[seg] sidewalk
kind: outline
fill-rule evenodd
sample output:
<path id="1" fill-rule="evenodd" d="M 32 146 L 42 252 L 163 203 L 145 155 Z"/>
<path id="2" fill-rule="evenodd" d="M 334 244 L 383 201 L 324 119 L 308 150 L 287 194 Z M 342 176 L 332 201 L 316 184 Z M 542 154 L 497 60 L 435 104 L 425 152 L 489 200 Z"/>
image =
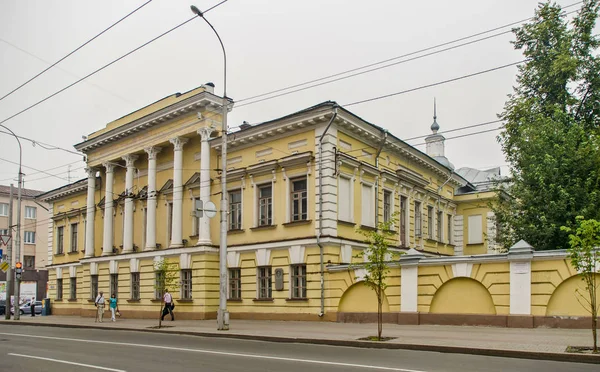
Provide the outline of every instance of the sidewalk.
<path id="1" fill-rule="evenodd" d="M 359 338 L 376 334 L 377 324 L 366 324 L 319 322 L 230 320 L 230 331 L 216 331 L 216 320 L 195 321 L 187 320 L 180 320 L 173 322 L 166 320 L 162 324 L 168 328 L 154 329 L 149 327 L 158 326 L 158 320 L 140 319 L 119 319 L 115 322 L 95 323 L 93 318 L 85 318 L 74 316 L 22 316 L 20 321 L 0 319 L 0 324 L 13 324 L 83 328 L 115 329 L 122 330 L 173 333 L 211 337 L 229 337 L 268 341 L 312 343 L 346 346 L 407 349 L 538 359 L 558 360 L 600 363 L 600 356 L 581 354 L 565 353 L 566 346 L 592 346 L 591 331 L 580 329 L 550 329 L 542 328 L 528 329 L 458 326 L 435 326 L 423 325 L 415 326 L 384 324 L 383 337 L 395 337 L 392 341 L 380 342 L 358 341 Z"/>

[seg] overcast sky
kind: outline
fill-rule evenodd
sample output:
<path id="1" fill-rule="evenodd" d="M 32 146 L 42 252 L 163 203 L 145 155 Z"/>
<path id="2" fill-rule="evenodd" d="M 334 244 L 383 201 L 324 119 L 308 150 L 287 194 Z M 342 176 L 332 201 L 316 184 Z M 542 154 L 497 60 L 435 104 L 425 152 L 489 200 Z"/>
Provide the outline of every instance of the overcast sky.
<path id="1" fill-rule="evenodd" d="M 539 0 L 370 1 L 348 0 L 230 0 L 206 14 L 224 40 L 228 55 L 228 96 L 238 100 L 404 54 L 531 17 Z M 217 39 L 205 23 L 198 19 L 191 22 L 79 84 L 4 124 L 20 135 L 71 150 L 86 135 L 104 127 L 107 123 L 170 94 L 187 91 L 210 81 L 215 82 L 217 94 L 223 94 L 222 54 Z M 0 96 L 4 95 L 146 1 L 142 0 L 36 0 L 0 0 Z M 512 33 L 467 46 L 289 95 L 234 109 L 229 118 L 230 126 L 266 121 L 330 99 L 343 104 L 409 89 L 519 61 L 523 56 L 511 46 Z M 516 66 L 466 79 L 347 108 L 366 120 L 386 128 L 401 139 L 431 133 L 433 97 L 437 97 L 440 131 L 496 120 L 514 83 Z M 189 5 L 194 4 L 204 11 L 219 1 L 154 0 L 132 16 L 24 88 L 0 102 L 0 121 L 62 88 L 192 16 Z M 52 189 L 85 176 L 83 158 L 60 150 L 49 151 L 22 140 L 25 187 L 43 190 Z M 497 132 L 446 140 L 446 155 L 457 168 L 467 166 L 483 169 L 506 164 L 496 138 Z M 0 133 L 0 184 L 8 184 L 16 178 L 17 166 L 6 161 L 18 162 L 18 149 L 13 138 Z M 448 137 L 494 128 L 496 124 L 447 134 Z M 49 176 L 26 167 L 44 170 L 58 176 Z M 560 0 L 562 6 L 573 4 L 576 0 Z M 418 139 L 409 142 L 416 145 L 424 141 Z"/>

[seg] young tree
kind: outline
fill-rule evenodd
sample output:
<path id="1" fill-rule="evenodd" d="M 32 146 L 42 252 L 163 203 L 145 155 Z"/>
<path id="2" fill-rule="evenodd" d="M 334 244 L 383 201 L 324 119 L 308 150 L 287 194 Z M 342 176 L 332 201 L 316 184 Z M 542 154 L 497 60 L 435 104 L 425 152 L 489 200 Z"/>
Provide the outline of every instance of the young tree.
<path id="1" fill-rule="evenodd" d="M 375 291 L 377 299 L 377 321 L 378 327 L 377 340 L 381 342 L 383 318 L 383 301 L 385 297 L 385 291 L 388 286 L 386 280 L 390 271 L 389 266 L 390 262 L 395 256 L 399 256 L 402 252 L 395 252 L 389 249 L 389 244 L 396 235 L 390 230 L 397 218 L 393 217 L 388 222 L 379 222 L 376 230 L 358 230 L 365 238 L 365 242 L 369 246 L 360 254 L 355 257 L 361 259 L 366 258 L 366 262 L 360 264 L 356 264 L 355 267 L 360 267 L 365 269 L 366 273 L 363 279 L 363 283 Z"/>
<path id="2" fill-rule="evenodd" d="M 504 189 L 511 198 L 501 198 L 493 208 L 499 225 L 499 242 L 507 248 L 522 238 L 540 250 L 554 249 L 568 246 L 568 235 L 560 226 L 575 227 L 575 217 L 579 215 L 600 219 L 600 142 L 599 138 L 600 118 L 600 59 L 598 55 L 599 38 L 593 34 L 599 8 L 598 0 L 584 0 L 581 8 L 570 23 L 559 5 L 548 2 L 539 5 L 532 20 L 515 30 L 514 48 L 521 51 L 528 60 L 519 67 L 516 85 L 500 116 L 505 122 L 502 132 L 498 138 L 511 169 L 512 181 Z"/>
<path id="3" fill-rule="evenodd" d="M 569 233 L 569 239 L 570 245 L 569 254 L 573 267 L 579 272 L 581 277 L 585 284 L 586 296 L 576 289 L 576 295 L 579 302 L 592 316 L 593 352 L 598 353 L 597 338 L 597 319 L 600 304 L 598 302 L 598 287 L 599 283 L 597 270 L 600 269 L 600 252 L 597 251 L 600 246 L 600 222 L 592 219 L 586 221 L 582 216 L 577 216 L 577 227 L 573 234 L 573 229 L 568 227 L 561 227 L 565 232 Z"/>
<path id="4" fill-rule="evenodd" d="M 154 262 L 154 267 L 156 278 L 154 286 L 155 291 L 160 297 L 160 307 L 158 328 L 161 328 L 162 324 L 162 313 L 165 305 L 164 298 L 165 289 L 169 289 L 172 293 L 178 289 L 180 281 L 178 273 L 178 265 L 174 262 L 170 262 L 163 258 Z"/>

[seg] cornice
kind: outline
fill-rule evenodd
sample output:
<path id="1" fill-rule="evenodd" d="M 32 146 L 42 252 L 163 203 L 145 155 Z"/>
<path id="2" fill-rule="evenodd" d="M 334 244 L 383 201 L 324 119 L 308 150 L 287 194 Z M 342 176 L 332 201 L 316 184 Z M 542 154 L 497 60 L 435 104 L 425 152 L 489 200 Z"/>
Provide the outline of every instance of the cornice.
<path id="1" fill-rule="evenodd" d="M 77 182 L 60 188 L 55 190 L 50 191 L 40 196 L 36 197 L 36 199 L 44 202 L 51 202 L 73 195 L 87 192 L 87 178 Z M 96 181 L 98 184 L 98 177 Z"/>
<path id="2" fill-rule="evenodd" d="M 202 92 L 198 94 L 159 110 L 126 124 L 99 135 L 93 138 L 75 145 L 75 149 L 85 153 L 139 132 L 169 121 L 182 115 L 203 108 L 214 110 L 219 109 L 222 103 L 222 98 L 207 92 Z"/>

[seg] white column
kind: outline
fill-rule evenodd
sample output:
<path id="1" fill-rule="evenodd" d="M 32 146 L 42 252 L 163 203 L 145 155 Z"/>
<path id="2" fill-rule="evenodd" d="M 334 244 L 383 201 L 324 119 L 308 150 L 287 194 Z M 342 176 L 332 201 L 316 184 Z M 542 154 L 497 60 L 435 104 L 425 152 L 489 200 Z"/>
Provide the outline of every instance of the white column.
<path id="1" fill-rule="evenodd" d="M 510 265 L 510 315 L 531 315 L 531 261 L 533 257 L 533 247 L 523 240 L 521 240 L 509 249 L 508 258 Z"/>
<path id="2" fill-rule="evenodd" d="M 94 257 L 94 237 L 95 203 L 95 193 L 96 173 L 96 169 L 92 168 L 86 168 L 86 172 L 88 173 L 87 199 L 86 210 L 86 219 L 85 242 L 85 258 Z"/>
<path id="3" fill-rule="evenodd" d="M 126 162 L 125 192 L 124 219 L 123 246 L 123 253 L 129 253 L 133 252 L 133 181 L 135 169 L 134 163 L 138 158 L 138 156 L 130 154 L 121 158 Z"/>
<path id="4" fill-rule="evenodd" d="M 200 170 L 200 197 L 204 205 L 210 200 L 211 187 L 210 178 L 210 146 L 209 144 L 210 134 L 216 129 L 212 127 L 198 128 L 198 133 L 201 137 L 201 147 Z M 199 236 L 198 245 L 211 244 L 210 227 L 210 220 L 205 214 L 203 217 L 199 219 Z"/>
<path id="5" fill-rule="evenodd" d="M 147 191 L 147 209 L 146 234 L 146 243 L 145 250 L 152 250 L 156 249 L 156 208 L 157 204 L 156 177 L 156 164 L 157 154 L 161 151 L 161 147 L 149 147 L 144 149 L 148 156 L 148 173 L 147 180 L 148 184 Z"/>
<path id="6" fill-rule="evenodd" d="M 425 256 L 421 253 L 411 248 L 406 254 L 400 257 L 401 273 L 401 307 L 400 312 L 418 312 L 418 269 L 419 261 Z"/>
<path id="7" fill-rule="evenodd" d="M 177 137 L 170 140 L 170 142 L 174 145 L 173 192 L 173 208 L 172 227 L 171 248 L 183 246 L 182 235 L 182 219 L 183 185 L 182 179 L 183 175 L 182 173 L 183 163 L 183 146 L 189 139 L 181 137 Z"/>
<path id="8" fill-rule="evenodd" d="M 106 168 L 105 193 L 104 221 L 103 242 L 103 249 L 102 256 L 111 255 L 113 254 L 113 194 L 114 164 L 107 162 L 102 165 Z"/>

